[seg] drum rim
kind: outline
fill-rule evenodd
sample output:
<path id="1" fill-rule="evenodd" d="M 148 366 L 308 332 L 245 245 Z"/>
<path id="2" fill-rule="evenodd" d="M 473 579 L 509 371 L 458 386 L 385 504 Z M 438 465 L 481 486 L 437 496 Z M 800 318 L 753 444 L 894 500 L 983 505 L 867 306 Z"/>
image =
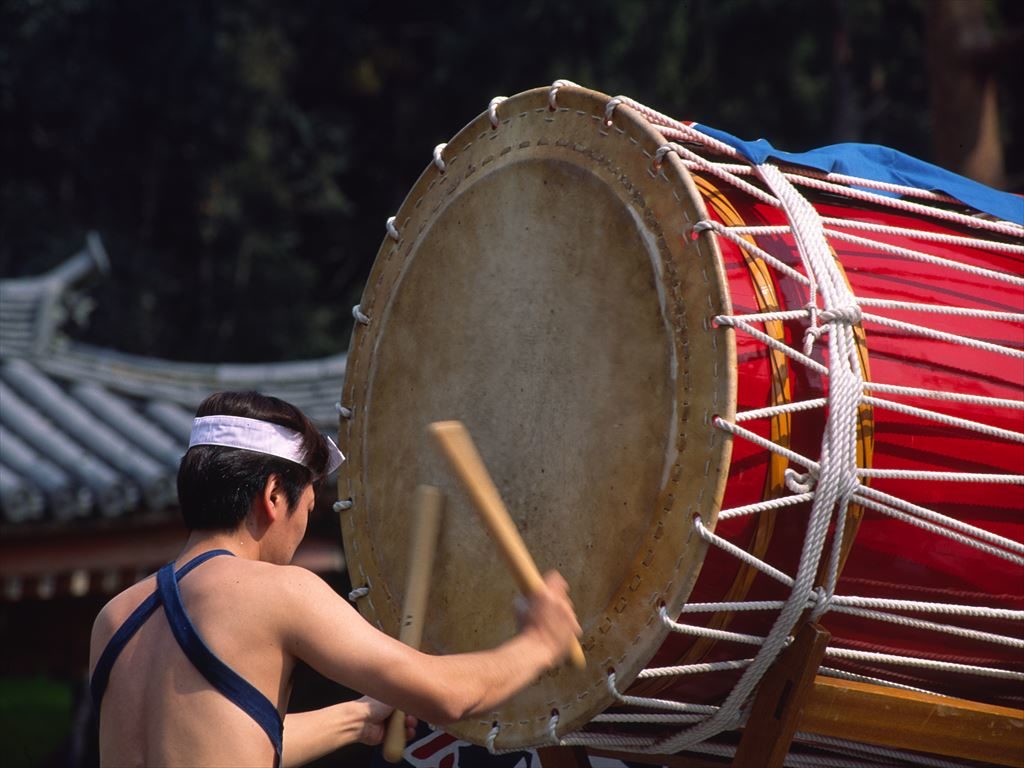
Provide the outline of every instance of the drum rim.
<path id="1" fill-rule="evenodd" d="M 717 351 L 713 362 L 700 360 L 717 368 L 714 392 L 703 395 L 716 401 L 714 409 L 705 408 L 702 429 L 706 430 L 709 458 L 702 469 L 709 488 L 698 510 L 706 527 L 713 529 L 728 477 L 732 441 L 711 426 L 715 415 L 731 419 L 735 413 L 737 380 L 733 329 L 712 327 L 712 317 L 731 312 L 731 301 L 717 240 L 708 233 L 683 232 L 673 253 L 674 266 L 683 267 L 681 254 L 699 253 L 710 272 L 703 331 Z M 351 408 L 351 418 L 343 419 L 339 437 L 350 459 L 338 476 L 339 497 L 351 499 L 355 507 L 341 513 L 344 547 L 355 585 L 372 586 L 385 580 L 378 570 L 366 532 L 360 528 L 359 500 L 365 491 L 361 477 L 360 409 L 356 400 L 361 379 L 367 377 L 373 356 L 373 324 L 356 326 L 353 331 L 341 403 Z M 609 96 L 574 86 L 560 86 L 557 91 L 557 110 L 583 116 L 597 128 L 626 135 L 651 162 L 650 177 L 668 182 L 678 200 L 683 195 L 697 215 L 694 221 L 706 217 L 704 202 L 686 168 L 672 152 L 655 162 L 655 151 L 667 142 L 657 128 L 627 106 L 619 105 L 608 115 Z M 524 115 L 549 108 L 552 89 L 538 88 L 509 98 L 496 107 L 499 126 L 494 126 L 487 110 L 471 122 L 448 143 L 452 147 L 463 147 L 472 139 Z M 402 259 L 402 242 L 392 235 L 384 239 L 368 279 L 360 310 L 372 318 L 376 304 L 384 305 Z M 606 685 L 606 669 L 598 669 L 588 687 L 572 701 L 559 705 L 558 734 L 574 730 L 615 700 Z M 686 527 L 682 537 L 695 539 L 675 565 L 687 558 L 683 575 L 674 575 L 660 590 L 670 615 L 679 611 L 698 576 L 706 545 Z M 441 149 L 411 189 L 395 217 L 398 233 L 414 218 L 418 202 L 444 182 L 442 164 L 458 162 Z M 621 668 L 613 663 L 620 690 L 627 686 L 659 648 L 667 632 L 656 623 L 657 605 L 650 607 L 646 631 L 649 653 Z M 388 590 L 385 598 L 359 600 L 358 607 L 366 619 L 397 636 L 400 608 Z M 518 735 L 506 729 L 492 747 L 517 748 L 547 741 L 547 733 L 534 728 Z M 486 743 L 489 727 L 487 723 L 465 721 L 448 728 L 454 735 L 479 744 Z M 675 499 L 667 495 L 674 517 L 692 511 L 688 499 Z M 593 637 L 584 636 L 584 650 L 593 650 Z"/>

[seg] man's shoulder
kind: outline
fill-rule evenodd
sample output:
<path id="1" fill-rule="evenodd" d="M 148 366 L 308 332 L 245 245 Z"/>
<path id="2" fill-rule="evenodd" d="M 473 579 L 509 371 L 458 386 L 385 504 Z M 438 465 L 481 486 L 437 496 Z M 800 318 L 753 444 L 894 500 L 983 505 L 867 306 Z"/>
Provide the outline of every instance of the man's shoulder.
<path id="1" fill-rule="evenodd" d="M 272 599 L 279 596 L 290 600 L 309 593 L 319 593 L 323 590 L 333 591 L 325 581 L 312 571 L 297 565 L 283 565 L 251 560 L 240 560 L 228 566 L 245 574 L 238 582 L 246 591 L 263 600 Z"/>
<path id="2" fill-rule="evenodd" d="M 129 617 L 155 588 L 155 576 L 150 576 L 145 578 L 114 596 L 101 609 L 94 620 L 91 638 L 91 645 L 93 653 L 98 652 L 110 639 L 117 630 Z"/>

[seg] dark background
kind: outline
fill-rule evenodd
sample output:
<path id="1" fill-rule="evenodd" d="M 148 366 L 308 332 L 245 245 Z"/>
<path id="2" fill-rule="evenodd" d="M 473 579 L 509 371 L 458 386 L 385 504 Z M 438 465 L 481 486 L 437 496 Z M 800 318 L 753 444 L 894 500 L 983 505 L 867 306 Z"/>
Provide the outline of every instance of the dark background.
<path id="1" fill-rule="evenodd" d="M 192 361 L 270 361 L 335 354 L 347 347 L 354 305 L 391 215 L 428 162 L 433 148 L 485 109 L 489 100 L 565 78 L 612 95 L 623 93 L 681 119 L 692 119 L 793 151 L 848 140 L 882 143 L 1019 192 L 1024 186 L 1024 4 L 1013 0 L 619 0 L 435 4 L 176 0 L 0 0 L 0 277 L 36 274 L 75 253 L 90 229 L 100 232 L 112 262 L 112 276 L 94 289 L 97 309 L 77 337 L 127 352 Z M 983 98 L 999 99 L 992 130 L 984 130 Z M 964 155 L 979 147 L 988 152 L 980 170 L 965 167 Z"/>

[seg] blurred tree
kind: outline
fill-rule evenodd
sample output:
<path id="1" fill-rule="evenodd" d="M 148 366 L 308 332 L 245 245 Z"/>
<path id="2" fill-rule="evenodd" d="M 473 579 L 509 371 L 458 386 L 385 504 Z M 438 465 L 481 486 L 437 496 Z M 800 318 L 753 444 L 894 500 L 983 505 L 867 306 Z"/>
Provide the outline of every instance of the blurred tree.
<path id="1" fill-rule="evenodd" d="M 951 169 L 992 186 L 1003 187 L 1006 179 L 999 113 L 997 75 L 1002 61 L 1014 61 L 1019 69 L 1024 49 L 1024 30 L 995 34 L 989 16 L 990 8 L 984 0 L 934 0 L 927 7 L 927 57 L 931 90 L 930 99 L 936 162 Z"/>
<path id="2" fill-rule="evenodd" d="M 99 308 L 83 338 L 130 352 L 193 360 L 270 360 L 329 354 L 346 348 L 354 305 L 383 235 L 383 225 L 429 160 L 431 149 L 483 110 L 492 94 L 508 95 L 564 77 L 612 94 L 625 93 L 668 113 L 797 150 L 844 139 L 884 143 L 931 160 L 933 135 L 929 123 L 925 19 L 938 4 L 917 0 L 592 0 L 585 9 L 570 0 L 531 0 L 487 5 L 465 1 L 402 8 L 366 0 L 285 4 L 269 0 L 155 2 L 148 0 L 4 0 L 0 16 L 0 275 L 34 274 L 73 253 L 91 227 L 101 231 L 113 261 L 113 278 L 100 287 Z M 1008 55 L 991 64 L 1000 101 L 1004 159 L 1009 184 L 1023 183 L 1020 114 L 1024 84 Z M 1008 39 L 1024 25 L 1021 2 L 979 0 L 995 39 Z"/>

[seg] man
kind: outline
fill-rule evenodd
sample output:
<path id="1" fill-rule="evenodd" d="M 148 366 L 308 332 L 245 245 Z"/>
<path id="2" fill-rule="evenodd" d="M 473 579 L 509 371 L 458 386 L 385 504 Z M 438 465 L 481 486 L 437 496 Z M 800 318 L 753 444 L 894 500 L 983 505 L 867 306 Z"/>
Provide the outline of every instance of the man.
<path id="1" fill-rule="evenodd" d="M 178 476 L 179 503 L 190 535 L 177 560 L 113 598 L 96 617 L 91 640 L 92 693 L 97 714 L 102 765 L 299 765 L 353 741 L 378 744 L 393 706 L 437 725 L 491 710 L 565 657 L 573 638 L 581 634 L 562 578 L 553 572 L 546 577 L 547 590 L 531 599 L 519 634 L 495 649 L 465 654 L 431 657 L 377 631 L 315 574 L 289 564 L 304 535 L 317 484 L 344 460 L 337 448 L 293 405 L 256 393 L 219 393 L 201 404 Z M 371 697 L 315 711 L 285 715 L 295 661 L 302 660 L 327 677 Z"/>

